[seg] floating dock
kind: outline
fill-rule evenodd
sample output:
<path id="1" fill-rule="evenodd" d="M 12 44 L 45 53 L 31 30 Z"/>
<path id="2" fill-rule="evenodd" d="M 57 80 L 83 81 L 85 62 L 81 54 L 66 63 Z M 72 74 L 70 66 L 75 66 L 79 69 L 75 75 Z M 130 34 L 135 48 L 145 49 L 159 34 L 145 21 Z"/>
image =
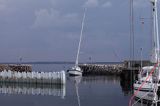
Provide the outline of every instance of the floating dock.
<path id="1" fill-rule="evenodd" d="M 3 70 L 5 71 L 0 72 L 0 82 L 13 83 L 26 83 L 41 84 L 65 84 L 66 82 L 65 76 L 65 72 L 64 71 L 58 72 L 20 72 L 8 70 L 9 71 Z"/>

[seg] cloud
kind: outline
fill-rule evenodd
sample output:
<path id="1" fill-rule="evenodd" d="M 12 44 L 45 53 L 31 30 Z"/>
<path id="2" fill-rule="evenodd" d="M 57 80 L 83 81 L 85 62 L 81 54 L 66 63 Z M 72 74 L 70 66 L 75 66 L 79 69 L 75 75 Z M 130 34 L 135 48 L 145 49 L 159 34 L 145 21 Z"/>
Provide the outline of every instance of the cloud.
<path id="1" fill-rule="evenodd" d="M 0 11 L 2 11 L 6 9 L 7 8 L 7 4 L 5 3 L 8 3 L 4 0 L 0 0 Z"/>
<path id="2" fill-rule="evenodd" d="M 63 25 L 61 26 L 65 26 L 68 22 L 68 24 L 70 23 L 74 23 L 78 20 L 77 16 L 78 18 L 78 14 L 74 13 L 70 13 L 64 14 L 63 12 L 63 15 L 60 11 L 53 9 L 50 10 L 50 11 L 46 9 L 40 9 L 40 10 L 35 12 L 35 16 L 36 18 L 34 24 L 33 23 L 32 28 L 45 27 L 59 26 Z"/>
<path id="3" fill-rule="evenodd" d="M 112 6 L 112 3 L 109 1 L 105 2 L 102 6 L 102 7 L 107 8 Z"/>
<path id="4" fill-rule="evenodd" d="M 129 37 L 127 36 L 129 32 L 128 24 L 129 20 L 128 16 L 129 8 L 129 1 L 127 0 L 76 0 L 0 0 L 0 14 L 1 12 L 0 21 L 0 28 L 1 36 L 0 45 L 0 49 L 3 50 L 0 57 L 1 59 L 0 61 L 17 61 L 17 57 L 21 56 L 25 57 L 27 61 L 42 60 L 52 60 L 52 59 L 61 61 L 61 60 L 65 61 L 66 60 L 72 61 L 74 59 L 77 49 L 81 25 L 83 14 L 82 6 L 92 7 L 87 14 L 84 29 L 84 35 L 82 43 L 82 51 L 85 52 L 80 60 L 86 60 L 89 56 L 93 56 L 93 61 L 113 61 L 115 57 L 113 57 L 113 48 L 118 52 L 121 58 L 129 57 L 129 44 Z M 134 38 L 138 39 L 137 44 L 141 46 L 135 46 L 135 51 L 140 47 L 146 48 L 144 50 L 144 56 L 147 57 L 149 52 L 148 47 L 150 47 L 149 44 L 150 38 L 149 34 L 150 24 L 146 24 L 144 30 L 145 34 L 143 34 L 136 23 L 135 30 L 137 33 Z M 143 0 L 135 0 L 134 5 L 138 6 L 137 11 L 135 11 L 135 18 L 140 14 L 147 18 L 150 14 L 149 10 L 147 10 L 151 8 L 144 8 L 142 13 L 141 5 L 146 5 L 150 6 L 150 2 Z M 110 8 L 110 13 L 104 14 L 108 8 Z M 145 42 L 143 44 L 139 38 L 143 38 Z M 125 36 L 120 36 L 121 32 L 125 34 Z"/>
<path id="5" fill-rule="evenodd" d="M 59 5 L 57 0 L 51 0 L 51 3 L 53 7 L 57 7 L 57 5 Z"/>
<path id="6" fill-rule="evenodd" d="M 87 0 L 84 5 L 84 7 L 90 8 L 91 7 L 97 7 L 99 5 L 99 1 L 97 0 Z"/>
<path id="7" fill-rule="evenodd" d="M 49 13 L 47 9 L 42 9 L 40 10 L 35 12 L 36 19 L 33 25 L 33 27 L 43 27 L 48 26 L 52 23 L 50 23 L 52 20 L 52 18 L 55 18 L 58 13 L 55 11 L 54 10 L 54 14 L 52 11 L 52 14 Z"/>
<path id="8" fill-rule="evenodd" d="M 91 8 L 95 7 L 99 7 L 98 6 L 105 8 L 111 7 L 112 5 L 113 4 L 109 1 L 103 2 L 102 0 L 101 2 L 98 0 L 88 0 L 84 3 L 84 7 L 90 8 L 93 7 Z"/>

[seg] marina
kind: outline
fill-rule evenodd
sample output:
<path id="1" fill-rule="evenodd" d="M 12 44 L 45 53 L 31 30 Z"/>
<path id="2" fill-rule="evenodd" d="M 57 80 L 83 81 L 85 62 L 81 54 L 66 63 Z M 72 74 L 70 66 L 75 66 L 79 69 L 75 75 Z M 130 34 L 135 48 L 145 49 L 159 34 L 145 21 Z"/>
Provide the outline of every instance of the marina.
<path id="1" fill-rule="evenodd" d="M 75 78 L 73 77 L 66 76 L 66 81 L 64 85 L 63 84 L 39 83 L 31 83 L 11 82 L 1 81 L 0 84 L 0 98 L 5 101 L 5 98 L 12 99 L 10 98 L 14 98 L 15 102 L 17 102 L 20 100 L 24 101 L 20 98 L 25 98 L 27 103 L 32 102 L 37 98 L 37 100 L 40 100 L 44 102 L 44 103 L 40 102 L 37 102 L 40 106 L 45 103 L 49 101 L 51 103 L 55 102 L 54 103 L 60 106 L 79 106 L 78 104 L 82 105 L 81 106 L 85 105 L 92 106 L 97 106 L 99 103 L 102 106 L 110 105 L 111 106 L 119 105 L 120 106 L 127 106 L 131 94 L 132 94 L 133 90 L 131 86 L 130 85 L 130 80 L 134 80 L 129 78 L 131 77 L 121 77 L 121 75 L 90 75 L 92 74 L 85 76 L 78 76 L 82 78 L 77 80 L 79 85 L 75 85 L 79 88 L 75 88 L 74 82 Z M 58 70 L 54 72 L 59 72 L 59 70 L 66 70 L 73 65 L 71 64 L 32 64 L 32 72 L 38 73 L 42 70 L 47 73 L 48 73 L 52 70 Z M 88 101 L 93 101 L 94 100 L 96 100 L 96 103 L 92 104 L 92 102 L 90 102 L 88 105 Z M 78 92 L 79 97 L 78 95 L 79 100 L 78 101 L 76 92 Z M 3 102 L 3 104 L 8 105 L 10 105 L 6 102 Z M 129 72 L 128 75 L 126 73 L 124 75 L 130 76 Z M 18 103 L 17 106 L 20 106 L 21 103 Z M 116 104 L 114 101 L 115 99 L 117 102 Z M 111 92 L 106 92 L 106 91 L 110 91 Z M 32 100 L 30 99 L 28 98 L 32 98 Z M 51 104 L 49 105 L 47 106 L 51 106 Z M 75 90 L 77 89 L 78 91 Z M 56 98 L 59 97 L 61 98 Z M 121 99 L 124 98 L 126 99 Z M 64 68 L 65 65 L 65 69 Z"/>
<path id="2" fill-rule="evenodd" d="M 159 0 L 77 0 L 79 1 L 71 0 L 68 1 L 64 0 L 13 0 L 0 0 L 0 51 L 0 104 L 3 106 L 72 106 L 160 106 L 160 61 L 159 24 L 160 10 Z"/>
<path id="3" fill-rule="evenodd" d="M 53 104 L 59 106 L 79 106 L 76 91 L 77 93 L 76 88 L 74 82 L 75 77 L 67 77 L 66 80 L 66 85 L 58 85 L 50 84 L 21 84 L 23 85 L 16 83 L 11 84 L 9 83 L 0 83 L 0 92 L 1 90 L 0 96 L 1 102 L 4 106 L 8 106 L 12 104 L 17 105 L 15 106 L 20 106 L 24 104 L 34 106 L 35 104 L 39 106 L 43 106 L 45 105 L 49 106 L 53 106 Z M 105 105 L 114 106 L 116 105 L 123 106 L 127 105 L 128 101 L 128 100 L 130 96 L 123 93 L 120 84 L 120 79 L 119 77 L 109 76 L 83 76 L 85 77 L 81 77 L 81 81 L 78 84 L 78 93 L 80 101 L 79 101 L 81 106 L 96 106 L 101 103 L 101 106 L 107 106 Z M 62 64 L 37 64 L 33 65 L 33 71 L 45 70 L 43 71 L 46 72 L 49 70 L 57 70 L 55 69 L 61 70 L 63 69 Z M 67 70 L 70 65 L 69 65 L 65 65 Z M 117 101 L 118 102 L 113 102 L 113 98 Z M 110 91 L 111 92 L 106 92 L 106 90 Z M 49 91 L 53 91 L 50 94 Z M 9 102 L 8 101 L 8 100 L 13 100 Z M 31 91 L 35 91 L 33 92 L 31 94 Z M 95 101 L 97 102 L 92 102 Z"/>

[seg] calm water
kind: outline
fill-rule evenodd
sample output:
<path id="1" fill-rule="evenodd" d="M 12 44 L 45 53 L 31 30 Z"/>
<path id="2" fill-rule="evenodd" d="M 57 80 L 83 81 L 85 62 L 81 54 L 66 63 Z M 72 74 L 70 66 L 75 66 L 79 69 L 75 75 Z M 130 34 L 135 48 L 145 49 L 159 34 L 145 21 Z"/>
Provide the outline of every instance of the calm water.
<path id="1" fill-rule="evenodd" d="M 67 82 L 66 86 L 44 85 L 19 85 L 11 84 L 13 85 L 7 84 L 0 84 L 0 102 L 1 106 L 128 106 L 128 104 L 130 97 L 130 93 L 129 89 L 126 89 L 124 85 L 127 85 L 122 83 L 119 77 L 109 76 L 92 76 L 88 77 L 81 77 L 83 78 L 77 77 L 67 77 Z M 53 71 L 66 70 L 72 65 L 62 64 L 34 64 L 33 66 L 32 64 L 33 70 L 34 71 Z M 142 106 L 140 105 L 134 105 L 137 106 Z"/>

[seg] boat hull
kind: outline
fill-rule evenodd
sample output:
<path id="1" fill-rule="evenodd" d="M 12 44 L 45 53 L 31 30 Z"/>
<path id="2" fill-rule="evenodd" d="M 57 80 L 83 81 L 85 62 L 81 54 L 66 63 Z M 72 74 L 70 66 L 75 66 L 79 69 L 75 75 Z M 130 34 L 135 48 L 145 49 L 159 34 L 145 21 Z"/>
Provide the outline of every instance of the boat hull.
<path id="1" fill-rule="evenodd" d="M 155 99 L 153 98 L 159 98 L 157 97 L 159 96 L 155 95 L 153 91 L 149 92 L 145 91 L 140 91 L 136 94 L 138 95 L 135 95 L 136 98 L 141 99 L 147 101 L 154 101 Z M 136 92 L 136 90 L 133 91 Z M 158 96 L 156 97 L 154 96 Z"/>
<path id="2" fill-rule="evenodd" d="M 78 76 L 82 75 L 82 71 L 83 72 L 80 67 L 76 66 L 73 67 L 68 70 L 68 74 L 72 76 Z"/>
<path id="3" fill-rule="evenodd" d="M 135 97 L 139 99 L 146 100 L 144 101 L 149 101 L 154 102 L 152 101 L 157 101 L 157 98 L 159 102 L 160 98 L 159 100 L 160 96 L 159 94 L 154 94 L 154 91 L 155 83 L 147 83 L 142 86 L 142 88 L 141 85 L 142 84 L 136 83 L 134 85 L 134 93 L 136 93 Z M 158 93 L 160 89 L 160 85 L 158 83 L 158 89 L 157 93 Z M 138 89 L 140 90 L 138 91 L 137 92 Z M 141 89 L 138 88 L 140 88 L 141 87 Z"/>
<path id="4" fill-rule="evenodd" d="M 141 88 L 140 91 L 143 91 L 148 92 L 153 91 L 154 87 L 154 84 L 152 83 L 145 83 L 142 87 L 141 86 L 141 83 L 134 83 L 134 90 L 138 90 L 140 87 L 141 87 Z"/>
<path id="5" fill-rule="evenodd" d="M 81 71 L 73 70 L 68 70 L 68 74 L 72 76 L 81 76 L 82 74 L 82 72 Z"/>

